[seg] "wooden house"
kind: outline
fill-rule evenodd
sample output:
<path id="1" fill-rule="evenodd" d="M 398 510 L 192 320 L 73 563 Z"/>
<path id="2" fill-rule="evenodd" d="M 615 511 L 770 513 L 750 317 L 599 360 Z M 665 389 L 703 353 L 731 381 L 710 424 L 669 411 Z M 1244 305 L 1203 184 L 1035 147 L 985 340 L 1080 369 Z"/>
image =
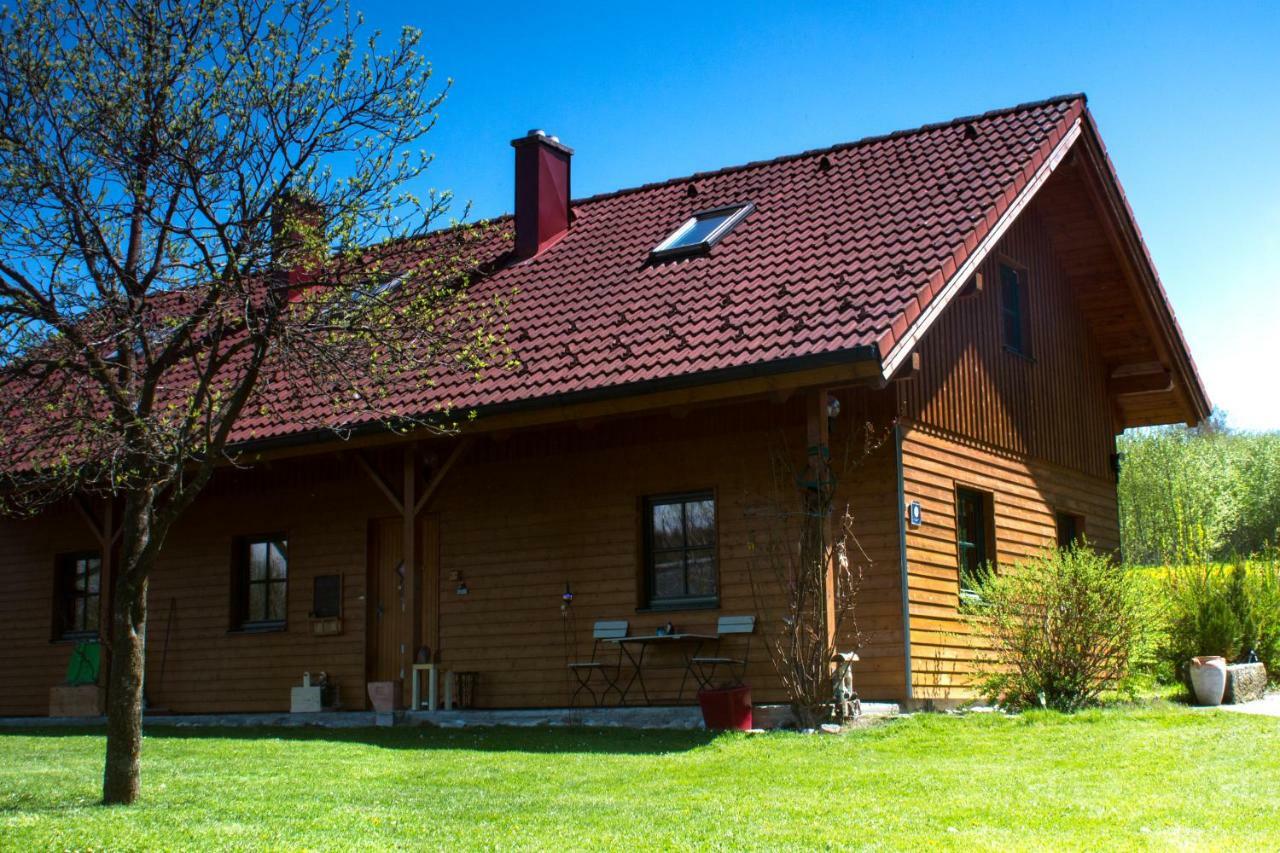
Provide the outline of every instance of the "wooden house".
<path id="1" fill-rule="evenodd" d="M 369 429 L 344 438 L 299 430 L 284 411 L 246 418 L 236 442 L 248 466 L 221 473 L 171 534 L 151 583 L 146 695 L 150 705 L 180 713 L 284 710 L 304 672 L 328 674 L 346 708 L 366 707 L 366 682 L 404 679 L 422 647 L 447 670 L 474 673 L 474 705 L 493 708 L 566 706 L 573 686 L 566 664 L 590 655 L 593 622 L 625 619 L 637 635 L 670 623 L 683 630 L 710 630 L 719 616 L 759 612 L 750 563 L 778 447 L 853 444 L 865 449 L 843 475 L 838 499 L 849 506 L 866 560 L 856 606 L 860 643 L 856 683 L 862 697 L 915 703 L 966 697 L 974 645 L 957 613 L 967 577 L 1083 534 L 1102 548 L 1118 549 L 1115 436 L 1127 427 L 1203 420 L 1210 410 L 1204 389 L 1083 96 L 1071 95 L 856 142 L 581 199 L 570 196 L 571 149 L 538 132 L 515 141 L 516 206 L 478 291 L 512 293 L 509 339 L 522 369 L 431 391 L 476 414 L 456 436 L 396 435 Z M 30 520 L 0 520 L 0 715 L 45 715 L 75 640 L 94 637 L 106 621 L 114 530 L 112 506 L 79 502 Z M 757 642 L 746 673 L 758 702 L 782 698 L 767 656 Z"/>

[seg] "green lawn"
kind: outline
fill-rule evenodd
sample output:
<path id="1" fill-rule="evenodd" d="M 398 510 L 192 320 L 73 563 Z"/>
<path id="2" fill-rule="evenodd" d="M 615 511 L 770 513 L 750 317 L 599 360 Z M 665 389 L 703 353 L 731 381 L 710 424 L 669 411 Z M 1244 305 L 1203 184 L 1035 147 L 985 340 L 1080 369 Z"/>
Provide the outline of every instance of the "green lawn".
<path id="1" fill-rule="evenodd" d="M 1014 718 L 919 716 L 838 738 L 780 733 L 758 736 L 586 730 L 296 730 L 151 730 L 144 746 L 144 799 L 135 807 L 106 809 L 96 804 L 103 741 L 100 734 L 68 730 L 0 731 L 0 849 L 259 847 L 298 849 L 409 847 L 811 847 L 1082 848 L 1113 847 L 1274 848 L 1280 838 L 1280 720 L 1162 706 L 1148 709 L 1095 711 L 1068 717 L 1039 713 Z"/>

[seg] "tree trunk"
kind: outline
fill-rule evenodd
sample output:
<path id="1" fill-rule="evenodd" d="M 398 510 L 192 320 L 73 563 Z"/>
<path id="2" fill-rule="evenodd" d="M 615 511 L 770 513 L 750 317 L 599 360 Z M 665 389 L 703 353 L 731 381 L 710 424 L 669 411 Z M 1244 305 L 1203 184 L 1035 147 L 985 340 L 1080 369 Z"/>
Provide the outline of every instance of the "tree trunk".
<path id="1" fill-rule="evenodd" d="M 106 755 L 103 786 L 103 804 L 130 804 L 138 798 L 140 784 L 140 761 L 145 651 L 147 579 L 135 580 L 131 573 L 120 577 L 115 590 L 108 699 Z"/>

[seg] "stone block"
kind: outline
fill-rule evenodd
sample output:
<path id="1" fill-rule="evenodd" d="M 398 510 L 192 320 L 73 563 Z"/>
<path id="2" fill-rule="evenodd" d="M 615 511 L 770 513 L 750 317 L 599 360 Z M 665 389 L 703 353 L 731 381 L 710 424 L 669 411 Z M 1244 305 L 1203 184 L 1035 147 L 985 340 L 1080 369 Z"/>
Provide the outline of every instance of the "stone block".
<path id="1" fill-rule="evenodd" d="M 1223 703 L 1234 704 L 1258 700 L 1264 697 L 1267 681 L 1266 669 L 1262 663 L 1231 664 L 1227 668 L 1227 683 Z"/>
<path id="2" fill-rule="evenodd" d="M 105 691 L 98 685 L 60 685 L 50 689 L 49 717 L 94 717 L 103 715 Z"/>

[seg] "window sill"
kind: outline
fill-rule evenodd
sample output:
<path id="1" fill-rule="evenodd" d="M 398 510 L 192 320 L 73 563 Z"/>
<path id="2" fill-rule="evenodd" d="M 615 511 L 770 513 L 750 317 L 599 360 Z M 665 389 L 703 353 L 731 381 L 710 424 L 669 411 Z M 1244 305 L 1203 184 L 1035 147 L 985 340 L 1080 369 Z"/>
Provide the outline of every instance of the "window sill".
<path id="1" fill-rule="evenodd" d="M 287 623 L 283 622 L 263 622 L 261 623 L 249 623 L 229 630 L 227 634 L 258 634 L 284 632 L 287 630 Z"/>
<path id="2" fill-rule="evenodd" d="M 636 613 L 649 613 L 712 610 L 719 609 L 720 604 L 718 599 L 706 600 L 690 600 L 666 602 L 658 602 L 636 608 Z"/>
<path id="3" fill-rule="evenodd" d="M 1007 353 L 1031 364 L 1035 364 L 1036 360 L 1033 356 L 1022 351 L 1014 348 L 1006 344 L 1007 345 L 1003 345 L 1003 351 Z"/>
<path id="4" fill-rule="evenodd" d="M 82 632 L 63 634 L 50 640 L 50 644 L 68 644 L 88 642 L 101 642 L 101 636 L 99 632 Z"/>

